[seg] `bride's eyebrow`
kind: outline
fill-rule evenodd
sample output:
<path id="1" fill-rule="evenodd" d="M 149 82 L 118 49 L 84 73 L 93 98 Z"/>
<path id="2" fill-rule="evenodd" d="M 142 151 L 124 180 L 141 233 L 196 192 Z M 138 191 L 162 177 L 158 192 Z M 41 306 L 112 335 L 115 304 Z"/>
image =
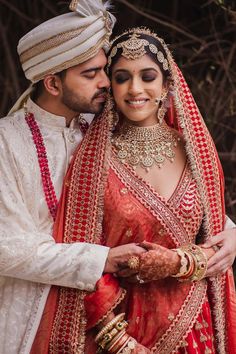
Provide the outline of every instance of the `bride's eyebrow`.
<path id="1" fill-rule="evenodd" d="M 124 73 L 122 72 L 126 73 L 129 73 L 130 71 L 126 69 L 118 69 L 114 71 L 114 74 L 119 73 Z"/>
<path id="2" fill-rule="evenodd" d="M 143 72 L 148 71 L 153 71 L 158 72 L 155 68 L 151 67 L 150 68 L 146 68 L 139 71 Z"/>
<path id="3" fill-rule="evenodd" d="M 114 71 L 114 74 L 123 72 L 126 73 L 130 73 L 131 71 L 127 69 L 119 69 L 118 67 L 118 69 Z M 155 68 L 151 67 L 149 67 L 147 68 L 141 69 L 140 72 L 153 71 L 158 72 Z"/>

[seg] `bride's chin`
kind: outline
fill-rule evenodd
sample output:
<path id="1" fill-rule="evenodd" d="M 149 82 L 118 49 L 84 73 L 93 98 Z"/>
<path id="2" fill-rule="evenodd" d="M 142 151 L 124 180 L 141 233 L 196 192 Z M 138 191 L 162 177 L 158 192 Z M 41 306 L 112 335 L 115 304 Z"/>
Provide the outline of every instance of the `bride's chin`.
<path id="1" fill-rule="evenodd" d="M 156 117 L 152 118 L 144 116 L 142 117 L 134 117 L 128 116 L 130 117 L 125 117 L 125 119 L 128 124 L 142 126 L 149 126 L 154 125 L 158 122 L 157 121 Z"/>

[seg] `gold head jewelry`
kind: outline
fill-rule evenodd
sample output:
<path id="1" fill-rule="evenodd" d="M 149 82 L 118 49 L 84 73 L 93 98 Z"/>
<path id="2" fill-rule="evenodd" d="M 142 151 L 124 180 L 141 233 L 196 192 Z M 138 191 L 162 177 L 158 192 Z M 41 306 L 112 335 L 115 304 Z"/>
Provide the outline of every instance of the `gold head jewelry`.
<path id="1" fill-rule="evenodd" d="M 141 57 L 147 53 L 145 46 L 146 46 L 150 45 L 148 41 L 144 39 L 140 39 L 138 34 L 134 33 L 133 33 L 128 40 L 124 41 L 125 42 L 118 43 L 117 48 L 122 48 L 122 56 L 126 57 L 125 58 L 133 60 Z"/>
<path id="2" fill-rule="evenodd" d="M 140 127 L 128 124 L 124 122 L 113 135 L 112 142 L 118 158 L 122 163 L 126 163 L 135 169 L 135 168 L 139 166 L 143 168 L 148 172 L 152 166 L 156 164 L 160 169 L 167 158 L 171 162 L 173 162 L 175 157 L 174 149 L 177 145 L 177 143 L 180 139 L 165 122 L 149 127 Z"/>
<path id="3" fill-rule="evenodd" d="M 164 41 L 156 36 L 148 30 L 140 28 L 136 28 L 130 30 L 115 38 L 111 45 L 112 49 L 108 57 L 108 67 L 111 65 L 112 59 L 117 53 L 118 49 L 121 49 L 122 51 L 121 55 L 128 59 L 134 60 L 140 58 L 147 53 L 147 49 L 156 56 L 158 62 L 161 64 L 164 71 L 167 71 L 169 68 L 168 62 L 163 53 L 153 43 L 149 43 L 147 39 L 140 38 L 141 35 L 146 35 L 154 38 L 158 41 L 163 45 Z M 129 38 L 123 41 L 118 43 L 113 48 L 113 45 L 117 40 L 128 34 Z"/>

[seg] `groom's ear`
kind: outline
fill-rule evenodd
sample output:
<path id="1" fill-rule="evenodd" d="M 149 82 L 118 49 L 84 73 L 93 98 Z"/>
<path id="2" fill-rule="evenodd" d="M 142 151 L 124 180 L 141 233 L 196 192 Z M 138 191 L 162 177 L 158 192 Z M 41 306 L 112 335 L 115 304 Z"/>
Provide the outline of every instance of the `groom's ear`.
<path id="1" fill-rule="evenodd" d="M 43 80 L 44 86 L 46 91 L 50 94 L 54 96 L 59 96 L 62 90 L 62 85 L 60 77 L 57 75 L 47 75 Z"/>

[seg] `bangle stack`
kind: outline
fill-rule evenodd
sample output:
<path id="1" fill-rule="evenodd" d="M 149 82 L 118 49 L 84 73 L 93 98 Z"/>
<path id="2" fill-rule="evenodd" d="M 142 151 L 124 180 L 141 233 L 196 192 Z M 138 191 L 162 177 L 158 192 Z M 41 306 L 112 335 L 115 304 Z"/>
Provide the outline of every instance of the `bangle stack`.
<path id="1" fill-rule="evenodd" d="M 188 244 L 190 245 L 185 245 L 175 250 L 180 257 L 180 262 L 181 264 L 179 272 L 172 277 L 177 277 L 179 281 L 198 281 L 204 278 L 207 270 L 207 263 L 208 259 L 202 248 L 198 246 L 193 244 Z"/>
<path id="2" fill-rule="evenodd" d="M 129 336 L 126 332 L 126 327 L 127 329 L 128 323 L 124 320 L 125 314 L 123 313 L 118 315 L 109 322 L 96 336 L 95 341 L 99 346 L 98 352 L 103 352 L 104 350 L 112 354 L 128 354 L 132 352 L 136 345 L 136 341 Z"/>
<path id="3" fill-rule="evenodd" d="M 189 270 L 188 263 L 188 259 L 187 252 L 185 252 L 181 249 L 174 249 L 175 252 L 179 255 L 180 259 L 180 263 L 181 265 L 178 273 L 174 275 L 171 276 L 176 277 L 178 278 L 181 277 L 186 276 Z"/>

